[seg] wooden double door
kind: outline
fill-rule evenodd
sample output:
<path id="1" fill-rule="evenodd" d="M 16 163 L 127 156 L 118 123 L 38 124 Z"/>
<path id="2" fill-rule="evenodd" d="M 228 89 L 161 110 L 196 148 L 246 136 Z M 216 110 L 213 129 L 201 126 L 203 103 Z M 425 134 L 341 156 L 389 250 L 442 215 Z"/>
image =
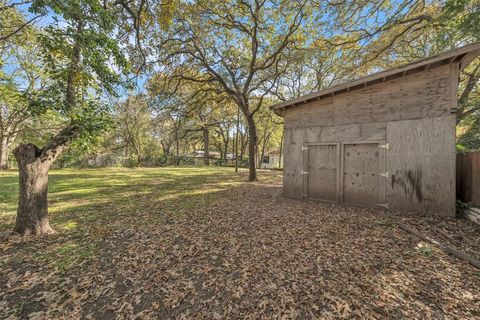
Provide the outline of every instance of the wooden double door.
<path id="1" fill-rule="evenodd" d="M 309 199 L 320 200 L 338 203 L 367 206 L 385 206 L 385 183 L 388 175 L 385 171 L 385 153 L 384 144 L 379 142 L 349 143 L 336 142 L 330 143 L 309 144 L 304 149 L 303 191 L 304 197 Z"/>

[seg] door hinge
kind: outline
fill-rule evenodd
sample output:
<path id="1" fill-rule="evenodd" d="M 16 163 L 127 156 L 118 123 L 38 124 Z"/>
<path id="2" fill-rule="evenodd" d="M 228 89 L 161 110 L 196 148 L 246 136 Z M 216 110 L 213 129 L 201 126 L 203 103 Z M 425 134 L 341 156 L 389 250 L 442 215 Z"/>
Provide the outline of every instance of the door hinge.
<path id="1" fill-rule="evenodd" d="M 389 150 L 389 143 L 385 143 L 387 144 L 383 144 L 378 146 L 379 148 L 383 148 L 387 150 Z"/>
<path id="2" fill-rule="evenodd" d="M 389 172 L 386 172 L 378 174 L 383 177 L 388 178 L 389 176 Z"/>
<path id="3" fill-rule="evenodd" d="M 386 209 L 389 209 L 389 204 L 387 203 L 383 203 L 385 204 L 377 204 L 377 206 L 382 207 Z"/>
<path id="4" fill-rule="evenodd" d="M 302 177 L 304 175 L 308 175 L 308 172 L 302 171 L 301 172 Z"/>
<path id="5" fill-rule="evenodd" d="M 310 148 L 302 146 L 301 150 L 302 152 L 306 150 L 310 150 L 308 149 Z"/>

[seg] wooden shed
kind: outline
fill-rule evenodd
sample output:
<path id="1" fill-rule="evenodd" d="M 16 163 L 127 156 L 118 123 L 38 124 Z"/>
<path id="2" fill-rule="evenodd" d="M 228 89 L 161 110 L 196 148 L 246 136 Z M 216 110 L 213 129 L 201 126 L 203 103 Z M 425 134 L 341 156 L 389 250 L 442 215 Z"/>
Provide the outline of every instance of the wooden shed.
<path id="1" fill-rule="evenodd" d="M 459 72 L 480 54 L 480 42 L 395 68 L 275 105 L 270 108 L 285 118 L 284 165 L 283 194 L 287 197 L 320 200 L 341 204 L 391 208 L 396 210 L 455 216 L 455 142 L 456 112 Z"/>

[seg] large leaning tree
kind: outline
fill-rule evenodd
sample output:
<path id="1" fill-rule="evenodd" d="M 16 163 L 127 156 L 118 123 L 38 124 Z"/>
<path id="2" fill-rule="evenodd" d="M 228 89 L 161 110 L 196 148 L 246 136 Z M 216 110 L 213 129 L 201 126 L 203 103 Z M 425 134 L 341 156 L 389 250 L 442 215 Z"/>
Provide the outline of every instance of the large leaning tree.
<path id="1" fill-rule="evenodd" d="M 24 235 L 38 235 L 54 233 L 48 218 L 48 170 L 72 141 L 87 143 L 109 126 L 111 122 L 108 98 L 117 95 L 120 87 L 125 85 L 131 74 L 130 70 L 142 71 L 145 64 L 146 56 L 141 45 L 144 33 L 150 28 L 168 24 L 174 3 L 170 1 L 138 0 L 134 1 L 124 0 L 32 0 L 16 2 L 0 6 L 0 10 L 17 6 L 25 16 L 28 25 L 42 17 L 47 20 L 40 29 L 38 42 L 40 46 L 43 72 L 47 83 L 42 90 L 26 95 L 29 113 L 37 117 L 52 112 L 63 118 L 63 127 L 42 146 L 38 146 L 32 143 L 23 143 L 13 151 L 19 167 L 19 184 L 20 190 L 16 222 L 14 232 Z M 27 24 L 17 24 L 10 27 L 8 38 L 22 31 Z M 126 58 L 126 51 L 136 67 L 132 69 Z"/>
<path id="2" fill-rule="evenodd" d="M 14 151 L 19 170 L 19 184 L 20 190 L 16 223 L 14 231 L 24 235 L 36 235 L 49 234 L 54 232 L 49 223 L 48 216 L 48 171 L 54 162 L 74 139 L 89 139 L 105 129 L 110 122 L 108 106 L 101 97 L 107 94 L 114 94 L 116 85 L 122 83 L 121 71 L 128 69 L 128 65 L 118 46 L 117 34 L 118 30 L 117 12 L 113 8 L 98 0 L 55 1 L 44 0 L 30 2 L 29 13 L 47 15 L 51 22 L 40 30 L 39 40 L 41 48 L 42 65 L 48 81 L 44 89 L 27 96 L 29 112 L 37 116 L 52 111 L 61 116 L 64 124 L 63 128 L 41 147 L 29 142 L 20 144 Z"/>
<path id="3" fill-rule="evenodd" d="M 265 97 L 269 95 L 277 80 L 286 69 L 285 56 L 295 45 L 298 30 L 308 16 L 307 12 L 308 0 L 230 0 L 226 1 L 199 0 L 185 2 L 178 6 L 172 26 L 167 32 L 161 32 L 156 38 L 156 45 L 159 49 L 159 63 L 174 81 L 190 81 L 214 85 L 219 93 L 226 94 L 239 107 L 247 122 L 249 137 L 249 181 L 257 180 L 255 158 L 257 142 L 257 130 L 254 116 L 262 106 Z M 185 73 L 185 69 L 196 70 L 197 74 Z"/>

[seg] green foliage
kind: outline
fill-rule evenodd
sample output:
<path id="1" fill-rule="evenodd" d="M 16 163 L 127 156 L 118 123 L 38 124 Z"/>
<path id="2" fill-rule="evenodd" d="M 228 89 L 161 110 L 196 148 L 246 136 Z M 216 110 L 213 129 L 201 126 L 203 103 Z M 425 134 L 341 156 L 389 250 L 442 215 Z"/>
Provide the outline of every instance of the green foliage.
<path id="1" fill-rule="evenodd" d="M 144 162 L 173 164 L 177 153 L 183 155 L 202 148 L 201 126 L 209 126 L 211 148 L 215 151 L 232 153 L 236 118 L 235 105 L 243 105 L 244 115 L 255 114 L 259 149 L 278 149 L 282 133 L 280 122 L 266 107 L 277 98 L 288 99 L 330 86 L 338 82 L 358 77 L 480 39 L 480 0 L 410 1 L 344 1 L 340 3 L 309 1 L 268 1 L 264 3 L 229 1 L 163 1 L 157 6 L 150 0 L 105 2 L 100 0 L 35 0 L 23 6 L 0 10 L 0 36 L 4 36 L 33 15 L 45 15 L 50 23 L 35 28 L 30 26 L 7 40 L 10 45 L 3 48 L 0 64 L 0 100 L 15 110 L 22 106 L 28 106 L 25 130 L 18 135 L 20 140 L 43 144 L 64 124 L 76 123 L 81 132 L 79 140 L 72 144 L 69 159 L 100 153 L 115 157 L 126 157 L 133 166 Z M 470 74 L 480 73 L 476 63 L 470 66 L 461 77 L 460 93 L 467 92 L 467 98 L 459 103 L 458 150 L 474 150 L 480 147 L 478 118 L 480 105 L 478 82 L 472 89 L 467 85 Z M 127 79 L 132 73 L 146 69 L 154 71 L 148 82 L 147 108 L 140 106 L 131 114 L 120 112 L 126 105 L 113 103 L 111 97 L 115 97 L 121 87 L 129 86 Z M 81 59 L 73 80 L 69 78 L 76 44 L 80 47 Z M 75 87 L 76 105 L 66 103 L 69 80 Z M 27 76 L 36 75 L 36 81 L 30 90 L 21 87 Z M 15 72 L 7 72 L 6 61 L 13 58 L 17 67 Z M 246 131 L 248 124 L 242 116 L 240 129 Z M 149 58 L 155 59 L 156 63 L 144 65 Z M 241 145 L 248 135 L 241 133 Z M 131 130 L 125 134 L 127 124 Z"/>
<path id="2" fill-rule="evenodd" d="M 453 43 L 466 42 L 475 42 L 480 40 L 480 0 L 447 0 L 442 8 L 442 12 L 438 19 L 441 24 L 437 40 L 440 46 L 443 47 L 450 45 Z"/>
<path id="3" fill-rule="evenodd" d="M 433 256 L 434 254 L 434 252 L 432 248 L 428 245 L 426 245 L 422 243 L 421 242 L 418 246 L 417 244 L 417 249 L 422 256 L 429 258 Z"/>
<path id="4" fill-rule="evenodd" d="M 29 11 L 35 14 L 44 14 L 48 13 L 53 22 L 41 29 L 38 33 L 38 41 L 40 49 L 41 67 L 46 79 L 43 89 L 25 93 L 30 113 L 37 117 L 43 117 L 52 112 L 58 114 L 64 123 L 75 124 L 80 134 L 75 147 L 88 151 L 88 146 L 96 141 L 96 136 L 112 127 L 110 103 L 107 99 L 107 95 L 115 96 L 117 92 L 116 87 L 125 84 L 125 80 L 130 71 L 130 67 L 119 45 L 118 30 L 119 20 L 113 7 L 109 6 L 104 6 L 103 2 L 95 0 L 61 1 L 38 0 L 31 3 Z M 73 97 L 68 96 L 73 89 Z"/>
<path id="5" fill-rule="evenodd" d="M 457 142 L 457 150 L 462 151 L 460 152 L 480 150 L 480 123 L 479 114 L 474 115 L 469 117 L 462 122 L 462 126 L 463 132 L 459 134 Z"/>

